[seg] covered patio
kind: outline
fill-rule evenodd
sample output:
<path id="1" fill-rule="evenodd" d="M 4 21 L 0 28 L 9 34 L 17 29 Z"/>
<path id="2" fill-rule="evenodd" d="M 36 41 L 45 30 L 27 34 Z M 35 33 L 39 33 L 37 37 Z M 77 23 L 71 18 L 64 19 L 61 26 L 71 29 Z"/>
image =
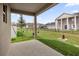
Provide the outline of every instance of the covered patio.
<path id="1" fill-rule="evenodd" d="M 1 33 L 0 34 L 2 34 L 0 38 L 0 43 L 1 41 L 0 46 L 1 44 L 0 49 L 0 55 L 63 55 L 58 52 L 45 45 L 40 42 L 36 40 L 35 39 L 37 39 L 37 16 L 47 10 L 50 9 L 50 8 L 55 6 L 56 5 L 58 4 L 56 3 L 23 3 L 25 4 L 19 3 L 20 4 L 16 3 L 11 3 L 9 4 L 0 4 L 0 13 L 1 15 L 0 16 L 3 18 L 0 18 L 0 22 L 1 26 L 0 24 L 1 29 Z M 11 15 L 10 16 L 11 12 L 14 13 L 23 14 L 31 16 L 34 16 L 34 26 L 33 24 L 34 30 L 33 28 L 34 33 L 34 40 L 28 42 L 18 43 L 13 44 L 9 43 L 11 42 L 10 38 L 11 40 L 10 36 L 12 35 L 10 34 L 11 28 L 10 30 L 11 22 L 11 17 L 10 19 Z M 5 20 L 7 21 L 2 21 Z M 5 29 L 7 30 L 2 30 Z M 6 8 L 6 12 L 5 10 Z M 4 15 L 2 14 L 4 13 Z M 5 15 L 5 17 L 3 16 Z M 4 9 L 4 12 L 3 11 Z"/>
<path id="2" fill-rule="evenodd" d="M 11 44 L 7 54 L 7 56 L 64 56 L 62 54 L 51 48 L 37 40 L 31 40 L 27 41 L 18 43 Z"/>
<path id="3" fill-rule="evenodd" d="M 11 9 L 11 12 L 14 13 L 23 14 L 31 16 L 34 16 L 34 26 L 33 24 L 34 30 L 33 29 L 34 33 L 34 37 L 36 40 L 37 32 L 37 16 L 44 12 L 52 7 L 54 7 L 54 6 L 58 4 L 56 3 L 28 3 L 24 4 L 20 3 L 22 4 L 18 3 L 20 4 L 14 3 L 16 4 L 9 4 Z"/>

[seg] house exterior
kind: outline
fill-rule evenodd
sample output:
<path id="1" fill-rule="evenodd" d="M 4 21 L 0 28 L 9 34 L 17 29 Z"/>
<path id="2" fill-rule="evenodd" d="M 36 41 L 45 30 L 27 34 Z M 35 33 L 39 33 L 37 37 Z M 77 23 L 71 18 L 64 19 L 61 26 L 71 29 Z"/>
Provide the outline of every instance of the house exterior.
<path id="1" fill-rule="evenodd" d="M 5 6 L 5 5 L 3 5 L 2 3 L 0 3 L 0 55 L 6 55 L 7 52 L 10 45 L 10 44 L 9 42 L 11 41 L 11 38 L 10 37 L 11 37 L 11 18 L 10 18 L 10 6 L 8 5 Z M 6 15 L 7 16 L 7 21 L 6 21 L 6 18 L 4 17 Z M 4 8 L 4 11 L 6 10 L 6 12 L 4 13 L 3 11 Z M 6 6 L 7 6 L 7 10 L 6 10 Z M 6 12 L 7 12 L 7 13 Z M 5 13 L 6 13 L 6 14 Z M 5 19 L 5 20 L 4 20 Z"/>
<path id="2" fill-rule="evenodd" d="M 7 55 L 9 49 L 11 44 L 11 12 L 14 13 L 24 14 L 27 15 L 35 17 L 34 18 L 34 32 L 35 36 L 34 34 L 34 39 L 36 39 L 37 35 L 37 16 L 50 8 L 55 6 L 56 5 L 58 4 L 56 3 L 35 3 L 37 4 L 33 3 L 24 3 L 26 4 L 18 3 L 8 3 L 10 4 L 7 3 L 3 4 L 5 3 L 0 3 L 0 56 L 3 55 L 1 56 Z M 77 17 L 78 19 L 78 17 L 77 13 L 75 18 L 75 16 L 71 17 L 74 18 L 75 19 L 74 24 L 74 25 L 78 24 L 76 20 Z M 58 30 L 58 25 L 56 21 L 57 27 L 56 27 Z M 76 30 L 77 28 L 77 26 L 73 26 L 75 27 Z M 67 26 L 69 24 L 67 21 Z M 63 27 L 59 28 L 59 29 L 63 29 L 61 28 Z M 66 18 L 69 19 L 70 17 Z M 62 21 L 61 24 L 62 26 Z"/>
<path id="3" fill-rule="evenodd" d="M 56 17 L 55 24 L 56 30 L 79 30 L 79 13 L 70 14 L 66 13 L 64 13 L 61 15 L 57 18 Z"/>
<path id="4" fill-rule="evenodd" d="M 26 23 L 26 28 L 31 28 L 32 30 L 33 26 L 33 23 Z"/>
<path id="5" fill-rule="evenodd" d="M 47 29 L 55 29 L 55 22 L 51 22 L 53 23 L 47 23 L 46 26 Z"/>
<path id="6" fill-rule="evenodd" d="M 6 3 L 0 3 L 0 56 L 3 55 L 1 56 L 7 55 L 9 49 L 11 44 L 11 13 L 16 13 L 23 14 L 31 16 L 35 17 L 34 18 L 34 35 L 35 33 L 34 38 L 35 40 L 37 36 L 37 16 L 50 8 L 55 6 L 56 5 L 58 4 L 56 3 L 23 3 L 25 4 L 19 3 L 8 3 L 10 4 Z"/>

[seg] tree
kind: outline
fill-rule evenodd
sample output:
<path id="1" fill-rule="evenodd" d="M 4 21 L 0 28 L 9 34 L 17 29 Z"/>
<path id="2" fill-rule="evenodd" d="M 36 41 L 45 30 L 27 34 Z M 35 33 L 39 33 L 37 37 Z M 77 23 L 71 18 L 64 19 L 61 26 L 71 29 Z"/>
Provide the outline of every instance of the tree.
<path id="1" fill-rule="evenodd" d="M 18 20 L 18 25 L 21 29 L 26 26 L 26 24 L 23 18 L 22 13 L 20 16 L 20 20 Z"/>
<path id="2" fill-rule="evenodd" d="M 20 27 L 21 30 L 22 31 L 18 30 L 20 31 L 17 31 L 17 36 L 23 37 L 24 36 L 24 32 L 23 27 L 27 26 L 26 25 L 26 24 L 23 18 L 22 14 L 21 13 L 20 18 L 18 21 L 17 26 Z"/>

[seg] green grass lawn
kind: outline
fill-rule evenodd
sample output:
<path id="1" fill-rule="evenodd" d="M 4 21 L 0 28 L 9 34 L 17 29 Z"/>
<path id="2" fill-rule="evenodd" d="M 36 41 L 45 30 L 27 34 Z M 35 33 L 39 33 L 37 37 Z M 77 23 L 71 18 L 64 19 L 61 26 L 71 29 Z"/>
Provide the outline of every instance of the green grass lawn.
<path id="1" fill-rule="evenodd" d="M 53 48 L 58 51 L 64 55 L 77 55 L 75 56 L 79 55 L 79 47 L 74 46 L 76 45 L 79 46 L 79 31 L 66 31 L 60 32 L 56 32 L 53 30 L 49 30 L 45 29 L 47 30 L 42 29 L 40 30 L 41 29 L 37 30 L 40 32 L 38 33 L 37 34 L 37 39 L 44 43 L 52 48 Z M 18 29 L 18 31 L 22 31 L 23 35 L 24 36 L 17 36 L 16 38 L 12 38 L 12 43 L 25 41 L 33 39 L 33 37 L 32 33 L 33 33 L 32 29 L 27 29 L 23 28 L 22 30 L 20 29 Z M 62 37 L 62 33 L 63 34 L 66 36 L 67 40 L 65 41 L 64 42 L 62 38 L 62 40 L 58 39 Z"/>
<path id="2" fill-rule="evenodd" d="M 79 31 L 65 31 L 61 32 L 49 31 L 51 30 L 47 31 L 43 30 L 39 30 L 38 36 L 38 40 L 44 43 L 50 47 L 58 51 L 64 55 L 68 56 L 66 55 L 71 56 L 79 56 L 79 47 L 74 46 L 76 45 L 79 46 Z M 61 38 L 62 34 L 64 34 L 66 36 L 67 40 L 65 41 L 64 42 L 62 38 L 62 40 L 58 39 Z"/>
<path id="3" fill-rule="evenodd" d="M 75 44 L 79 45 L 79 31 L 72 31 L 74 32 L 68 31 L 59 32 L 51 31 L 39 30 L 38 37 L 39 35 L 38 40 L 39 38 L 44 39 L 49 39 L 54 40 L 52 39 L 59 40 L 59 38 L 63 37 L 62 36 L 62 34 L 64 34 L 67 40 L 65 42 L 73 44 Z M 77 33 L 77 34 L 76 35 L 76 33 Z"/>
<path id="4" fill-rule="evenodd" d="M 37 31 L 39 31 L 39 33 L 37 33 L 38 37 L 36 38 L 40 39 L 38 38 L 45 39 L 49 39 L 54 40 L 52 39 L 59 40 L 60 37 L 61 39 L 63 32 L 68 40 L 65 41 L 65 42 L 73 44 L 75 44 L 79 45 L 79 31 L 67 31 L 61 32 L 57 32 L 50 30 L 46 30 L 42 29 Z M 33 33 L 32 29 L 27 29 L 23 28 L 22 30 L 25 32 L 23 32 L 24 36 L 23 37 L 19 37 L 13 38 L 12 42 L 17 42 L 26 41 L 32 39 L 33 39 L 33 37 L 32 33 Z M 20 31 L 21 31 L 21 29 L 17 29 Z"/>
<path id="5" fill-rule="evenodd" d="M 58 51 L 64 55 L 69 56 L 79 56 L 79 47 L 76 47 L 70 44 L 57 40 L 44 39 L 37 39 L 40 41 L 44 43 L 50 47 Z"/>
<path id="6" fill-rule="evenodd" d="M 21 35 L 21 33 L 19 35 L 21 36 L 16 36 L 16 37 L 11 39 L 12 44 L 13 43 L 25 41 L 33 39 L 32 30 L 31 29 L 27 29 L 23 28 L 22 31 L 19 27 L 17 31 L 18 33 L 18 31 L 21 32 L 22 32 L 23 35 Z"/>

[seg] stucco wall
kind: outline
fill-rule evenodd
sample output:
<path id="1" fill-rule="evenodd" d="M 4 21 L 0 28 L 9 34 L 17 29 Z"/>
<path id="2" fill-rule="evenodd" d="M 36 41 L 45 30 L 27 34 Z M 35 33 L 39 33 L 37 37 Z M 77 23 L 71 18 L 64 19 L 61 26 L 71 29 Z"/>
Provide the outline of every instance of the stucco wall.
<path id="1" fill-rule="evenodd" d="M 10 28 L 11 30 L 10 25 L 11 25 L 10 20 L 10 9 L 8 5 L 7 6 L 7 25 L 4 21 L 3 23 L 3 4 L 0 4 L 0 55 L 7 55 L 5 54 L 9 51 L 8 50 L 10 43 L 10 31 L 11 33 Z"/>

